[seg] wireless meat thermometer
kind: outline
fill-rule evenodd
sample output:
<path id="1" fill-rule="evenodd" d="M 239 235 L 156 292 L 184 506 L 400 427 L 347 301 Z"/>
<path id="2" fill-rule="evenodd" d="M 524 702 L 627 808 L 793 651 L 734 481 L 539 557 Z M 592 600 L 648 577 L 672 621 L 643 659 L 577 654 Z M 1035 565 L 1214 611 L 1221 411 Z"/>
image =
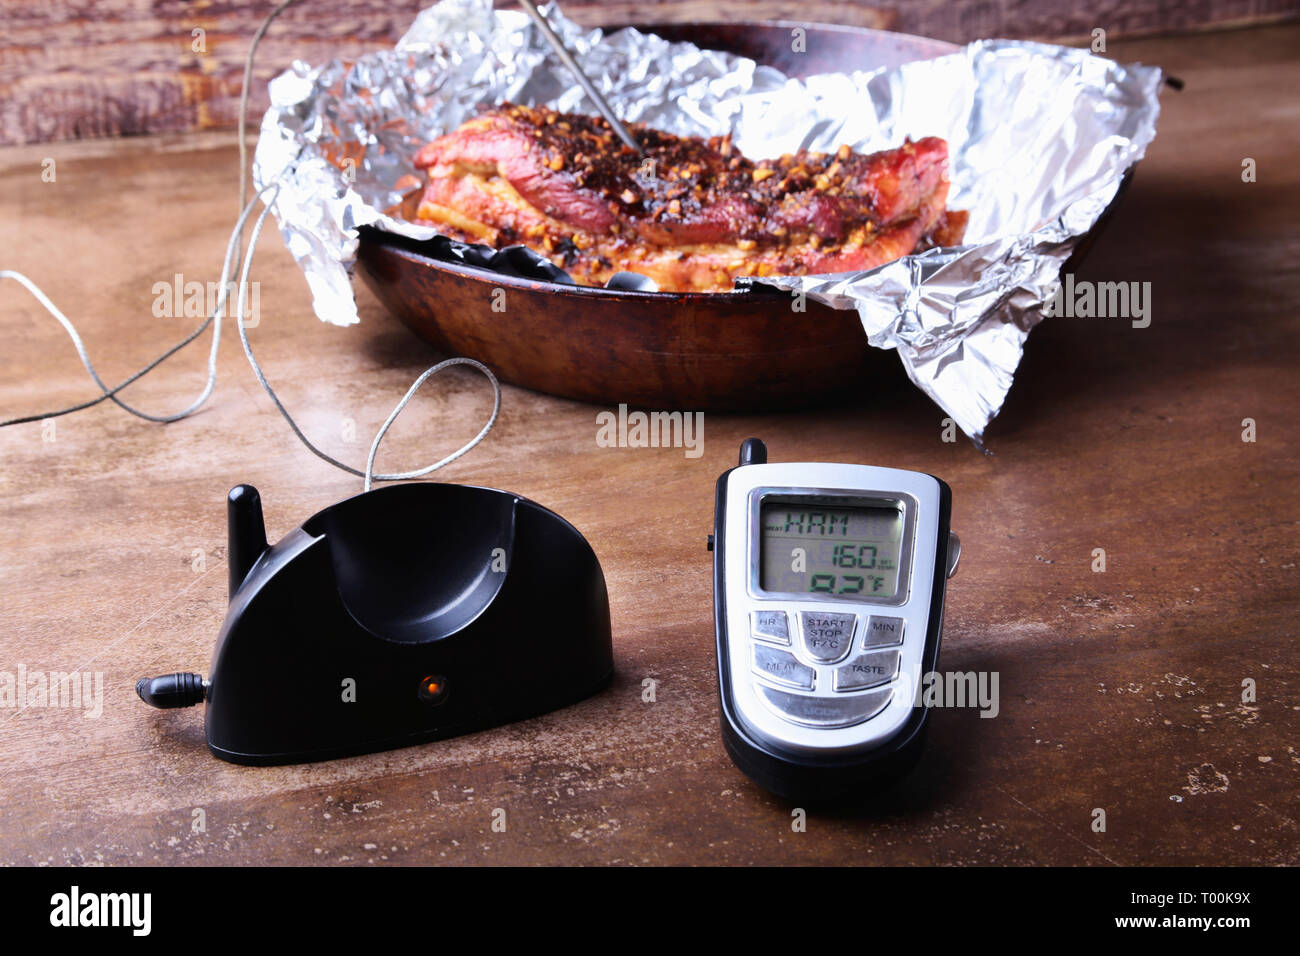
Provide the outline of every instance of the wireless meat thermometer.
<path id="1" fill-rule="evenodd" d="M 928 711 L 917 702 L 917 686 L 936 665 L 943 620 L 945 585 L 960 558 L 960 540 L 949 530 L 951 493 L 945 482 L 926 474 L 883 467 L 826 463 L 767 463 L 767 448 L 756 438 L 741 445 L 739 465 L 721 474 L 717 483 L 714 536 L 714 597 L 722 729 L 725 746 L 736 765 L 755 782 L 788 799 L 830 801 L 851 797 L 906 771 L 919 756 Z"/>

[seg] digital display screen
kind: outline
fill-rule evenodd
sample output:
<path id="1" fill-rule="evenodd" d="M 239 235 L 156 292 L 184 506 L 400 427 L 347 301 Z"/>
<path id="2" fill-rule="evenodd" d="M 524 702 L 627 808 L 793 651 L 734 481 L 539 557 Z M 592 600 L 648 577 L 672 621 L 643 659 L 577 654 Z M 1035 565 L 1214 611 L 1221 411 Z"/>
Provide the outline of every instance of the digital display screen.
<path id="1" fill-rule="evenodd" d="M 818 501 L 765 500 L 760 507 L 760 567 L 759 586 L 765 591 L 779 593 L 817 593 L 832 597 L 891 599 L 897 594 L 904 522 L 902 509 L 877 506 L 831 506 Z"/>

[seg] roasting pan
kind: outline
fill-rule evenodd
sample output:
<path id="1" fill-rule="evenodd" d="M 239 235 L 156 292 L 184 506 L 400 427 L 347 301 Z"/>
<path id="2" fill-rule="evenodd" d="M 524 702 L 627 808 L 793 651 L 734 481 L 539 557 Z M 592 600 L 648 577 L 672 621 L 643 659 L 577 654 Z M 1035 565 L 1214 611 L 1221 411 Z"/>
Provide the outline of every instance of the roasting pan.
<path id="1" fill-rule="evenodd" d="M 807 299 L 805 312 L 794 311 L 790 294 L 761 289 L 721 293 L 631 292 L 509 277 L 485 269 L 440 261 L 420 251 L 422 243 L 369 228 L 361 233 L 357 271 L 384 306 L 421 338 L 443 353 L 472 357 L 486 363 L 502 380 L 542 392 L 596 403 L 693 410 L 754 410 L 807 407 L 841 401 L 866 391 L 880 398 L 879 386 L 903 387 L 897 356 L 869 346 L 855 310 L 835 310 Z M 667 39 L 740 54 L 794 76 L 888 66 L 945 55 L 960 49 L 946 42 L 868 29 L 778 21 L 637 25 Z M 807 32 L 806 52 L 792 52 L 791 30 L 798 26 Z M 870 375 L 876 386 L 864 389 Z"/>

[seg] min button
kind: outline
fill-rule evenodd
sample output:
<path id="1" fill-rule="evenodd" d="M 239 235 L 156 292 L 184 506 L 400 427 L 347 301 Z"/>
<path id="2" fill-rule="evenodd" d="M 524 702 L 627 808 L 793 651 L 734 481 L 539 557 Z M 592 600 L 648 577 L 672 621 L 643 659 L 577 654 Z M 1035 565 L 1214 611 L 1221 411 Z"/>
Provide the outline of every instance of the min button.
<path id="1" fill-rule="evenodd" d="M 903 618 L 872 615 L 866 629 L 864 643 L 866 647 L 894 645 L 901 643 L 904 629 L 904 622 Z"/>

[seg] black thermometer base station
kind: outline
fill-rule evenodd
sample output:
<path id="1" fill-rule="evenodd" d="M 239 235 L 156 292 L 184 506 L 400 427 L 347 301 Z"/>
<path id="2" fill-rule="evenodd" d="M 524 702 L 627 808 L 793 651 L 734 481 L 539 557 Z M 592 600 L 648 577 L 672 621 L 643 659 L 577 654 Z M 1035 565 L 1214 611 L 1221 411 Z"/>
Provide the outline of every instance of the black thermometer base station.
<path id="1" fill-rule="evenodd" d="M 842 804 L 867 797 L 905 775 L 920 758 L 929 715 L 915 691 L 924 675 L 935 671 L 942 629 L 945 585 L 956 567 L 961 544 L 950 530 L 951 494 L 947 484 L 932 476 L 898 469 L 827 463 L 767 463 L 767 448 L 756 438 L 742 443 L 739 465 L 718 477 L 713 535 L 715 612 L 722 738 L 731 760 L 752 780 L 780 797 L 808 804 Z"/>
<path id="2" fill-rule="evenodd" d="M 144 701 L 163 708 L 206 701 L 207 747 L 218 758 L 241 764 L 272 765 L 331 759 L 447 738 L 541 714 L 579 701 L 605 686 L 614 675 L 609 610 L 603 571 L 590 545 L 569 522 L 532 501 L 494 489 L 435 483 L 388 485 L 345 500 L 316 514 L 273 546 L 267 546 L 259 494 L 250 485 L 237 486 L 229 495 L 230 604 L 207 680 L 187 673 L 142 680 L 136 689 Z"/>

